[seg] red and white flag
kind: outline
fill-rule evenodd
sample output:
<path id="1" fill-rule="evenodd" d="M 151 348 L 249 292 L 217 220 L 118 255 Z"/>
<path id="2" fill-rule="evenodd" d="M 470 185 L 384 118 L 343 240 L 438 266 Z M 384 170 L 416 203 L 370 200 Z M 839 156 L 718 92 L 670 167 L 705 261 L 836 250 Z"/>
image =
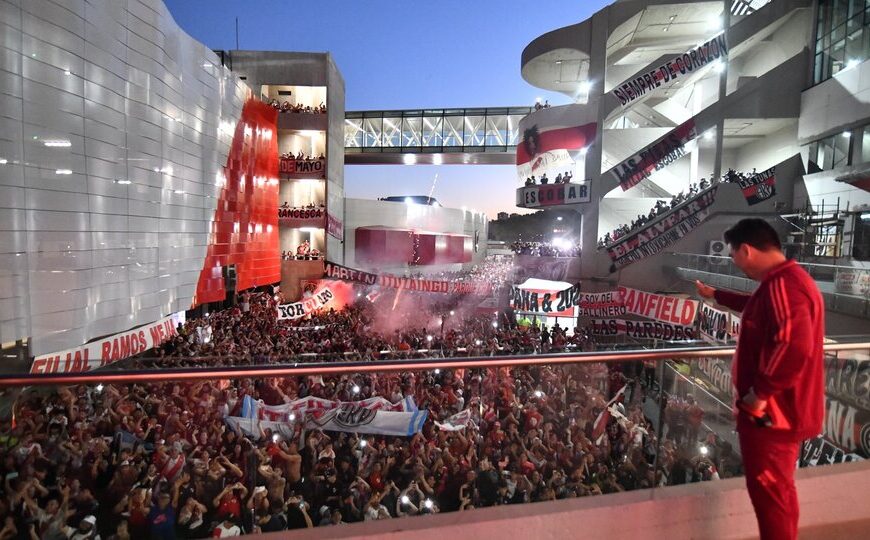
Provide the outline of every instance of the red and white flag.
<path id="1" fill-rule="evenodd" d="M 565 126 L 557 125 L 540 127 L 536 124 L 524 129 L 521 140 L 516 149 L 518 175 L 522 179 L 533 174 L 537 175 L 547 170 L 565 166 L 573 163 L 567 151 L 572 150 L 578 150 L 587 146 L 594 140 L 598 126 L 594 122 L 581 125 Z"/>
<path id="2" fill-rule="evenodd" d="M 608 424 L 612 414 L 610 408 L 621 398 L 625 392 L 627 385 L 624 385 L 607 404 L 597 417 L 593 425 L 593 430 L 592 437 L 596 445 L 600 444 L 602 441 Z"/>

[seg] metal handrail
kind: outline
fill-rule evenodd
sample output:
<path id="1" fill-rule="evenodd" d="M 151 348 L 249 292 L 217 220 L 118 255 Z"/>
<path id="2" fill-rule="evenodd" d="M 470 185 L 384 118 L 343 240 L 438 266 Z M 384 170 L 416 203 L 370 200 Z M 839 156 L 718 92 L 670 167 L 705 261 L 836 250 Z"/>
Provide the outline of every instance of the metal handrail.
<path id="1" fill-rule="evenodd" d="M 621 362 L 651 360 L 655 361 L 732 356 L 736 349 L 732 347 L 705 347 L 647 351 L 609 351 L 572 354 L 536 355 L 400 360 L 298 364 L 275 364 L 259 366 L 238 366 L 195 368 L 172 368 L 156 370 L 100 371 L 77 373 L 0 375 L 0 388 L 26 385 L 33 386 L 64 385 L 94 383 L 164 382 L 249 377 L 277 377 L 349 374 L 395 371 L 428 370 L 451 368 L 483 368 L 581 363 Z M 870 341 L 861 343 L 827 344 L 823 348 L 827 352 L 870 349 Z"/>

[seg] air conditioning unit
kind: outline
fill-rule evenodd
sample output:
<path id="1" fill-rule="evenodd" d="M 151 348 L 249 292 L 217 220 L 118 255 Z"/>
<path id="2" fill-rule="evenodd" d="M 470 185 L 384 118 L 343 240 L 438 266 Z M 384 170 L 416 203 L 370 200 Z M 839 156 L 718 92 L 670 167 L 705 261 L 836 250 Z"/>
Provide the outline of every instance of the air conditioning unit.
<path id="1" fill-rule="evenodd" d="M 728 251 L 727 244 L 721 240 L 710 240 L 708 244 L 707 254 L 711 256 L 720 257 L 728 257 Z M 722 264 L 726 262 L 726 259 L 711 258 L 711 262 L 715 264 Z"/>

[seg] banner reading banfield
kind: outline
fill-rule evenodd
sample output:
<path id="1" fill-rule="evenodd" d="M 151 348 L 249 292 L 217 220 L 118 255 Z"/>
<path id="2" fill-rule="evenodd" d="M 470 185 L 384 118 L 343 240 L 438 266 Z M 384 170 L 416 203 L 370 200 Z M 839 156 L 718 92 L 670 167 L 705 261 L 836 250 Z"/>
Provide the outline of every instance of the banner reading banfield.
<path id="1" fill-rule="evenodd" d="M 707 218 L 709 214 L 709 208 L 714 202 L 718 186 L 714 186 L 696 197 L 643 227 L 621 238 L 606 249 L 613 263 L 614 270 L 624 267 L 634 262 L 655 254 L 672 245 L 688 234 Z"/>
<path id="2" fill-rule="evenodd" d="M 464 294 L 487 295 L 492 292 L 492 286 L 489 282 L 452 281 L 411 278 L 386 274 L 375 274 L 347 267 L 327 261 L 324 268 L 324 277 L 328 278 L 398 289 L 420 292 L 431 292 L 453 294 Z"/>
<path id="3" fill-rule="evenodd" d="M 153 323 L 95 341 L 76 348 L 36 357 L 31 367 L 30 373 L 65 373 L 89 371 L 149 350 L 178 335 L 176 329 L 177 325 L 183 321 L 183 313 L 164 318 Z"/>
<path id="4" fill-rule="evenodd" d="M 644 95 L 653 91 L 664 83 L 674 81 L 721 58 L 725 60 L 728 54 L 728 44 L 724 33 L 715 37 L 693 49 L 666 62 L 654 69 L 622 84 L 612 91 L 613 95 L 617 98 L 622 106 L 626 106 Z"/>
<path id="5" fill-rule="evenodd" d="M 775 166 L 771 168 L 744 179 L 739 179 L 739 185 L 747 202 L 750 206 L 764 201 L 772 197 L 776 194 L 775 181 Z"/>
<path id="6" fill-rule="evenodd" d="M 546 110 L 533 117 L 541 119 L 528 127 L 525 122 L 521 125 L 521 135 L 522 139 L 516 148 L 517 164 L 517 173 L 520 180 L 535 176 L 539 178 L 545 171 L 564 172 L 573 169 L 574 163 L 567 151 L 580 150 L 594 141 L 597 130 L 597 122 L 584 123 L 582 119 L 582 109 L 568 109 L 559 115 L 558 110 Z"/>
<path id="7" fill-rule="evenodd" d="M 676 127 L 667 134 L 642 150 L 621 162 L 611 169 L 611 173 L 625 192 L 656 172 L 663 169 L 686 154 L 685 145 L 697 137 L 697 131 L 694 120 L 691 119 Z"/>
<path id="8" fill-rule="evenodd" d="M 553 184 L 537 185 L 519 188 L 516 195 L 516 206 L 524 208 L 534 208 L 548 206 L 573 204 L 590 202 L 589 183 L 577 184 L 572 183 L 566 184 Z"/>

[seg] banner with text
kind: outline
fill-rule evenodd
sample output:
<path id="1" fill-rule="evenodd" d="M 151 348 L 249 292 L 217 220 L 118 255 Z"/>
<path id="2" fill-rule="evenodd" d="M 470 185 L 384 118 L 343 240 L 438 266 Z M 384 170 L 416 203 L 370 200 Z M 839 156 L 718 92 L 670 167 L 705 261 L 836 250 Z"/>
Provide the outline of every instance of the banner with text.
<path id="1" fill-rule="evenodd" d="M 573 183 L 565 184 L 560 183 L 520 187 L 516 193 L 516 206 L 524 208 L 531 208 L 582 203 L 587 203 L 591 200 L 588 183 L 577 184 Z"/>
<path id="2" fill-rule="evenodd" d="M 664 83 L 669 83 L 720 59 L 725 59 L 728 55 L 728 46 L 725 34 L 723 33 L 705 42 L 693 49 L 671 59 L 652 70 L 626 82 L 612 90 L 612 94 L 617 98 L 622 106 L 626 106 L 644 95 L 653 91 Z"/>
<path id="3" fill-rule="evenodd" d="M 738 182 L 745 198 L 750 206 L 764 201 L 776 195 L 775 180 L 775 166 L 769 169 L 761 172 L 747 178 L 740 178 Z"/>
<path id="4" fill-rule="evenodd" d="M 612 318 L 624 316 L 626 312 L 625 304 L 623 300 L 622 293 L 618 291 L 609 291 L 607 292 L 583 294 L 579 300 L 579 316 L 586 317 Z"/>
<path id="5" fill-rule="evenodd" d="M 325 178 L 326 172 L 326 159 L 303 159 L 299 160 L 295 159 L 281 158 L 279 162 L 279 174 L 296 178 L 317 178 L 315 179 Z"/>
<path id="6" fill-rule="evenodd" d="M 732 313 L 718 309 L 706 303 L 701 303 L 698 314 L 698 325 L 701 338 L 712 344 L 721 344 L 726 343 L 735 337 L 732 333 Z M 737 325 L 739 328 L 739 317 Z"/>
<path id="7" fill-rule="evenodd" d="M 636 339 L 658 339 L 668 341 L 688 341 L 696 339 L 696 333 L 694 327 L 671 324 L 657 321 L 639 321 L 619 319 L 593 319 L 587 327 L 591 336 L 607 336 L 626 335 Z"/>
<path id="8" fill-rule="evenodd" d="M 277 305 L 278 320 L 295 319 L 303 317 L 312 313 L 326 305 L 335 296 L 329 288 L 325 288 L 298 302 Z"/>
<path id="9" fill-rule="evenodd" d="M 611 169 L 611 173 L 625 192 L 656 172 L 663 169 L 686 154 L 685 144 L 697 137 L 697 132 L 694 120 L 690 119 L 636 154 L 624 160 Z"/>
<path id="10" fill-rule="evenodd" d="M 578 276 L 580 271 L 580 257 L 551 257 L 519 254 L 513 257 L 513 282 L 518 283 L 523 283 L 529 278 L 535 278 L 553 281 L 563 281 L 570 276 Z"/>
<path id="11" fill-rule="evenodd" d="M 704 221 L 709 216 L 709 208 L 714 202 L 718 187 L 715 186 L 701 193 L 693 199 L 681 205 L 639 229 L 621 238 L 606 249 L 613 263 L 614 269 L 619 269 L 639 260 L 655 254 L 672 245 L 688 234 Z"/>
<path id="12" fill-rule="evenodd" d="M 343 222 L 337 218 L 332 215 L 331 213 L 327 213 L 327 233 L 335 238 L 339 240 L 344 240 L 344 235 Z"/>
<path id="13" fill-rule="evenodd" d="M 294 208 L 283 206 L 278 208 L 279 225 L 296 228 L 301 227 L 312 227 L 323 228 L 325 220 L 325 211 L 321 208 Z"/>
<path id="14" fill-rule="evenodd" d="M 594 140 L 597 132 L 597 123 L 574 124 L 579 118 L 575 115 L 576 109 L 565 108 L 565 114 L 557 118 L 551 118 L 547 124 L 540 121 L 528 127 L 523 126 L 521 134 L 522 139 L 516 147 L 516 160 L 518 175 L 521 180 L 533 175 L 539 176 L 545 171 L 560 167 L 569 168 L 573 167 L 568 151 L 584 148 Z M 546 114 L 551 116 L 559 112 L 555 110 Z M 526 119 L 532 119 L 531 115 Z M 540 120 L 541 116 L 535 117 Z"/>
<path id="15" fill-rule="evenodd" d="M 563 149 L 557 149 L 555 150 L 543 152 L 535 156 L 534 160 L 518 165 L 517 170 L 518 177 L 522 181 L 529 177 L 542 175 L 548 171 L 558 172 L 562 172 L 574 169 L 575 162 L 570 156 L 567 150 Z"/>
<path id="16" fill-rule="evenodd" d="M 697 313 L 699 301 L 675 296 L 652 293 L 626 287 L 619 286 L 618 290 L 624 303 L 626 313 L 640 316 L 645 318 L 682 326 L 693 326 Z"/>
<path id="17" fill-rule="evenodd" d="M 177 336 L 176 326 L 183 320 L 184 313 L 180 313 L 166 317 L 153 323 L 97 340 L 79 347 L 36 357 L 31 366 L 30 372 L 42 374 L 49 373 L 65 373 L 89 371 L 126 358 L 131 357 L 155 347 L 172 338 Z"/>
<path id="18" fill-rule="evenodd" d="M 420 292 L 433 292 L 451 294 L 460 294 L 489 295 L 492 291 L 492 285 L 487 282 L 451 281 L 411 278 L 397 276 L 386 274 L 376 274 L 354 269 L 327 261 L 324 270 L 324 277 L 385 287 Z"/>
<path id="19" fill-rule="evenodd" d="M 511 287 L 510 300 L 514 311 L 548 314 L 552 316 L 572 316 L 571 308 L 579 303 L 580 291 L 580 283 L 561 291 L 544 292 L 522 289 L 516 286 Z"/>

